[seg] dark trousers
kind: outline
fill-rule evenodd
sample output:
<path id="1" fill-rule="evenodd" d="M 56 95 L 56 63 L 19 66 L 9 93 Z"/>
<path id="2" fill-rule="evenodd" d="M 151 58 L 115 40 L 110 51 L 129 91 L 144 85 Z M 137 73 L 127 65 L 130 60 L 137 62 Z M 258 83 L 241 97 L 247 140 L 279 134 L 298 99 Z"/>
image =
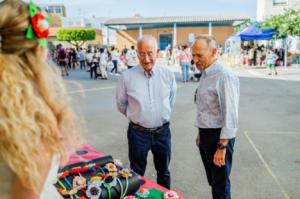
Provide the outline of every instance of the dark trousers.
<path id="1" fill-rule="evenodd" d="M 127 132 L 129 151 L 129 157 L 131 169 L 141 176 L 143 176 L 145 172 L 147 163 L 147 156 L 150 149 L 152 153 L 154 161 L 154 165 L 157 173 L 157 183 L 165 188 L 170 189 L 170 176 L 169 165 L 171 158 L 171 133 L 169 127 L 165 128 L 161 133 L 157 134 L 153 134 L 139 131 L 130 127 L 129 127 Z"/>
<path id="2" fill-rule="evenodd" d="M 59 61 L 59 65 L 61 69 L 61 73 L 63 77 L 64 76 L 67 75 L 68 77 L 67 63 L 64 61 Z"/>
<path id="3" fill-rule="evenodd" d="M 114 66 L 112 70 L 111 69 L 111 74 L 114 70 L 116 74 L 117 72 L 118 74 L 118 61 L 116 60 L 112 60 L 112 62 Z"/>
<path id="4" fill-rule="evenodd" d="M 97 71 L 97 64 L 93 64 L 91 68 L 90 69 L 90 78 L 93 79 L 93 75 L 94 73 L 94 78 L 95 80 L 98 76 Z"/>
<path id="5" fill-rule="evenodd" d="M 232 162 L 233 151 L 235 140 L 235 138 L 229 140 L 228 147 L 227 145 L 226 151 L 225 162 L 225 166 L 220 167 L 216 166 L 213 162 L 213 158 L 216 151 L 218 142 L 219 142 L 221 129 L 199 129 L 200 142 L 199 147 L 200 153 L 205 169 L 207 177 L 208 182 L 212 189 L 212 193 L 213 199 L 231 199 L 230 184 L 230 178 L 229 178 L 231 170 Z"/>
<path id="6" fill-rule="evenodd" d="M 84 60 L 83 60 L 81 61 L 80 62 L 80 66 L 81 70 L 84 69 L 85 71 L 86 67 L 86 64 Z"/>
<path id="7" fill-rule="evenodd" d="M 251 65 L 255 66 L 256 64 L 256 59 L 251 59 L 250 62 L 250 66 L 253 66 Z"/>

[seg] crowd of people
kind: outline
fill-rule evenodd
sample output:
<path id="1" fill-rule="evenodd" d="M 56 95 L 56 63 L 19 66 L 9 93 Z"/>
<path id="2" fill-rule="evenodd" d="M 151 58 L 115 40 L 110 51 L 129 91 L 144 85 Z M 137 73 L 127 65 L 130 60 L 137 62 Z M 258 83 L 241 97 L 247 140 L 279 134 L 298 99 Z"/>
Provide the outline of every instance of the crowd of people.
<path id="1" fill-rule="evenodd" d="M 97 79 L 108 80 L 108 66 L 111 62 L 112 68 L 109 72 L 109 74 L 119 76 L 121 68 L 126 68 L 130 69 L 138 64 L 138 59 L 136 51 L 133 45 L 130 49 L 124 48 L 120 53 L 118 49 L 114 47 L 108 48 L 93 48 L 91 47 L 74 49 L 76 48 L 63 48 L 62 44 L 58 44 L 55 51 L 52 52 L 51 55 L 52 60 L 60 67 L 62 77 L 63 76 L 68 76 L 70 72 L 78 69 L 83 70 L 90 72 L 90 79 Z"/>
<path id="2" fill-rule="evenodd" d="M 263 46 L 256 46 L 258 45 L 251 46 L 247 45 L 249 46 L 242 46 L 241 49 L 241 63 L 242 65 L 253 66 L 263 66 L 267 65 L 269 66 L 270 61 L 274 59 L 274 67 L 279 66 L 284 66 L 285 58 L 285 52 L 283 48 L 275 49 L 269 49 Z M 273 57 L 269 56 L 269 54 L 274 54 L 275 56 L 275 60 Z"/>

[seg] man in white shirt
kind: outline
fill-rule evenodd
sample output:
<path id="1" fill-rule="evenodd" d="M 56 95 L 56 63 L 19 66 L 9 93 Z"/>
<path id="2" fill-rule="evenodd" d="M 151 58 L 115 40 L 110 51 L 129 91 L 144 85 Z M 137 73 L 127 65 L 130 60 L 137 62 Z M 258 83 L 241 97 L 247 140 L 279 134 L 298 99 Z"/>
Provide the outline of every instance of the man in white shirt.
<path id="1" fill-rule="evenodd" d="M 196 39 L 192 46 L 192 56 L 197 68 L 201 70 L 202 74 L 199 85 L 196 91 L 195 98 L 195 102 L 197 106 L 197 113 L 195 121 L 195 126 L 199 129 L 199 133 L 196 139 L 196 143 L 199 148 L 201 156 L 206 172 L 208 182 L 212 189 L 213 199 L 231 199 L 230 188 L 230 175 L 233 152 L 238 123 L 239 89 L 240 86 L 238 77 L 230 70 L 224 67 L 222 63 L 216 58 L 217 50 L 217 45 L 214 37 L 203 35 L 196 38 Z"/>
<path id="2" fill-rule="evenodd" d="M 100 72 L 101 70 L 102 79 L 108 80 L 107 79 L 107 73 L 106 69 L 107 65 L 107 58 L 106 53 L 105 53 L 103 48 L 101 48 L 100 51 Z"/>
<path id="3" fill-rule="evenodd" d="M 114 70 L 116 75 L 118 74 L 118 58 L 119 60 L 118 56 L 119 56 L 116 48 L 114 47 L 112 47 L 111 55 L 111 59 L 114 66 L 112 70 L 111 71 L 112 74 Z"/>
<path id="4" fill-rule="evenodd" d="M 126 56 L 127 60 L 126 64 L 128 68 L 129 69 L 137 65 L 138 64 L 138 60 L 137 53 L 134 46 L 131 46 L 131 49 L 127 52 Z"/>

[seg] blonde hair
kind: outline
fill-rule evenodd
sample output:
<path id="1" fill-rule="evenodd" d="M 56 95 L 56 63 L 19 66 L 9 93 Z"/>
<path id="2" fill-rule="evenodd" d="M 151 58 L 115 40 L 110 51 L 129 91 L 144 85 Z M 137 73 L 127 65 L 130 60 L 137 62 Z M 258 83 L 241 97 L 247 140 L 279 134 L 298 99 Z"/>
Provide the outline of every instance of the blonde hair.
<path id="1" fill-rule="evenodd" d="M 38 56 L 37 49 L 39 45 L 36 39 L 30 40 L 25 38 L 26 33 L 29 23 L 29 17 L 28 4 L 17 0 L 6 0 L 0 4 L 0 36 L 2 37 L 0 59 L 0 154 L 5 162 L 16 175 L 26 185 L 33 186 L 41 183 L 39 180 L 41 176 L 38 169 L 44 151 L 52 156 L 56 154 L 63 158 L 67 157 L 67 150 L 64 141 L 70 144 L 69 148 L 75 147 L 78 143 L 79 138 L 76 130 L 75 117 L 69 106 L 69 102 L 61 79 L 42 57 Z M 49 112 L 54 114 L 55 121 Z"/>

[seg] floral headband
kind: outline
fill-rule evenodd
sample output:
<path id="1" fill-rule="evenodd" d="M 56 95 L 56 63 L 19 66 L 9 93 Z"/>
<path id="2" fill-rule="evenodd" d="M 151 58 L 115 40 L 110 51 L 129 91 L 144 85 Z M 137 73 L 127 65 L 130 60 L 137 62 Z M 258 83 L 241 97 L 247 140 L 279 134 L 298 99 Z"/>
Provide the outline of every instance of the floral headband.
<path id="1" fill-rule="evenodd" d="M 26 37 L 28 39 L 37 39 L 38 43 L 43 47 L 46 48 L 47 46 L 47 42 L 46 38 L 49 36 L 50 30 L 50 18 L 43 15 L 39 8 L 31 1 L 30 0 L 29 6 L 29 10 L 30 22 L 27 30 Z"/>

